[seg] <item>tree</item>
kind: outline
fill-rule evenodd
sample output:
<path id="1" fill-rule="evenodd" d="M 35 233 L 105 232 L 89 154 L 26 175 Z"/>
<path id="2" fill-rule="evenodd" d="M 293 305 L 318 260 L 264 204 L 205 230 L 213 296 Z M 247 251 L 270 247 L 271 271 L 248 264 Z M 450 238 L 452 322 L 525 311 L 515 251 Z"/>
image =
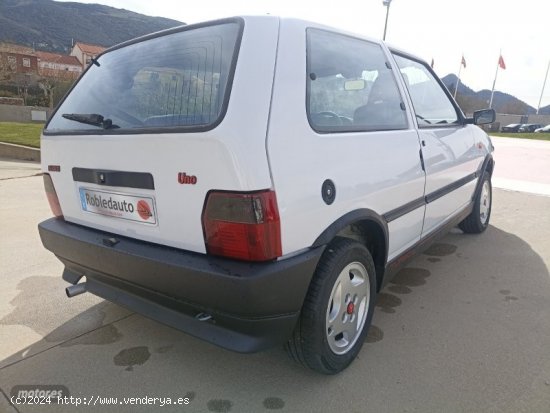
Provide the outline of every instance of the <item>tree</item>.
<path id="1" fill-rule="evenodd" d="M 40 88 L 44 93 L 48 101 L 48 105 L 50 109 L 53 109 L 58 100 L 60 95 L 62 95 L 70 88 L 78 74 L 77 72 L 73 72 L 55 69 L 45 68 L 40 68 L 40 76 L 37 83 Z"/>
<path id="2" fill-rule="evenodd" d="M 16 73 L 17 66 L 15 60 L 10 60 L 7 54 L 0 52 L 0 82 L 8 82 L 12 81 Z"/>

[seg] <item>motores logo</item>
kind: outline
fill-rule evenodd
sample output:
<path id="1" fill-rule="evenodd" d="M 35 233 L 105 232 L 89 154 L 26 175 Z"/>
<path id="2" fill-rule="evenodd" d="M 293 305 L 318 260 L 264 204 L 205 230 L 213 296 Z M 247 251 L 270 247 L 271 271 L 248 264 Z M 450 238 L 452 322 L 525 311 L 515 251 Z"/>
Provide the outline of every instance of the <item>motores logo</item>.
<path id="1" fill-rule="evenodd" d="M 62 385 L 16 385 L 11 389 L 10 396 L 10 401 L 14 404 L 55 404 L 59 403 L 59 400 L 70 396 L 68 388 Z"/>
<path id="2" fill-rule="evenodd" d="M 156 224 L 156 216 L 154 208 L 154 199 L 148 197 L 114 193 L 103 191 L 92 190 L 84 188 L 80 188 L 80 194 L 82 209 L 85 211 L 130 220 L 152 224 Z"/>

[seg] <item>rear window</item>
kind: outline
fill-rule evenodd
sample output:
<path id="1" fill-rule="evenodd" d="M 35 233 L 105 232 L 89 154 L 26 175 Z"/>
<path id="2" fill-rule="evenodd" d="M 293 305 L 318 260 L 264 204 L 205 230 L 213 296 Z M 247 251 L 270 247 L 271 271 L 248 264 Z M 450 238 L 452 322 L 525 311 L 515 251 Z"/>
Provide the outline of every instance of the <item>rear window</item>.
<path id="1" fill-rule="evenodd" d="M 102 133 L 133 133 L 146 132 L 152 129 L 181 130 L 202 130 L 211 128 L 221 121 L 227 105 L 240 35 L 241 25 L 236 22 L 219 24 L 189 29 L 139 42 L 112 51 L 100 56 L 83 76 L 57 110 L 44 131 L 54 133 L 89 133 L 95 131 Z"/>

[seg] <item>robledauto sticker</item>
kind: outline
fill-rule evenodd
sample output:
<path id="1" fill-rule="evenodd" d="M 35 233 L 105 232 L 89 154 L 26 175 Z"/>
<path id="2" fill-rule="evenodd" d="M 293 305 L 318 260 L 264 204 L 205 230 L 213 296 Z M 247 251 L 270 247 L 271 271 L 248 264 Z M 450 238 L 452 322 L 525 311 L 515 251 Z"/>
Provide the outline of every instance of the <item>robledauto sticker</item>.
<path id="1" fill-rule="evenodd" d="M 156 215 L 154 198 L 146 196 L 132 195 L 93 190 L 80 187 L 79 192 L 82 210 L 86 212 L 104 215 L 137 222 L 149 224 L 156 224 Z"/>

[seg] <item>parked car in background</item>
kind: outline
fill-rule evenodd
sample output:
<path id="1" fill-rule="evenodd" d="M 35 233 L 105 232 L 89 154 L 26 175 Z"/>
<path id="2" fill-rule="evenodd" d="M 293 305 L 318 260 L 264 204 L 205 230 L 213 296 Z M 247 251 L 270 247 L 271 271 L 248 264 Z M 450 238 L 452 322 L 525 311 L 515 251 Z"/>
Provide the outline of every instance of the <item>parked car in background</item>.
<path id="1" fill-rule="evenodd" d="M 531 133 L 533 132 L 537 129 L 541 128 L 543 126 L 540 124 L 524 124 L 519 128 L 519 132 L 522 133 Z"/>
<path id="2" fill-rule="evenodd" d="M 537 133 L 550 133 L 550 124 L 543 127 L 539 127 L 541 128 L 535 129 L 536 134 Z"/>
<path id="3" fill-rule="evenodd" d="M 501 132 L 517 133 L 522 125 L 523 124 L 510 124 L 501 128 Z"/>

